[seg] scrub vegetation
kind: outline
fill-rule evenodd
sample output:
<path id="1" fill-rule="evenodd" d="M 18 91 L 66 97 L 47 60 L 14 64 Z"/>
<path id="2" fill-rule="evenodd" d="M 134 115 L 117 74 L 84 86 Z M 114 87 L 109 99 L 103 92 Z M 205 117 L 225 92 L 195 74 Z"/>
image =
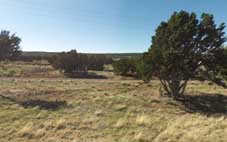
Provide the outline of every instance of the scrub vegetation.
<path id="1" fill-rule="evenodd" d="M 216 25 L 213 15 L 203 13 L 199 19 L 195 13 L 181 12 L 176 12 L 165 22 L 161 23 L 152 39 L 152 45 L 145 54 L 105 54 L 95 55 L 79 53 L 75 50 L 68 52 L 36 55 L 22 52 L 20 46 L 21 39 L 8 31 L 1 31 L 0 36 L 0 142 L 189 142 L 193 141 L 200 142 L 225 142 L 227 138 L 227 91 L 226 87 L 227 73 L 227 51 L 223 44 L 226 40 L 224 31 L 225 24 Z"/>

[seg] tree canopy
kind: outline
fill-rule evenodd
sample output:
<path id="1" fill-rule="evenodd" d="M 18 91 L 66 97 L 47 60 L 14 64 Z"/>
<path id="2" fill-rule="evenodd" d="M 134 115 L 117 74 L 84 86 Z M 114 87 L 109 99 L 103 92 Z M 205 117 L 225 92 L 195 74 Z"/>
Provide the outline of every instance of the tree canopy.
<path id="1" fill-rule="evenodd" d="M 86 74 L 88 71 L 89 70 L 93 70 L 100 71 L 104 70 L 104 65 L 112 62 L 112 59 L 107 57 L 103 55 L 90 55 L 79 53 L 75 50 L 72 50 L 68 52 L 63 52 L 48 59 L 50 63 L 54 68 L 58 69 L 63 72 L 69 75 L 74 75 L 80 73 Z"/>
<path id="2" fill-rule="evenodd" d="M 9 31 L 4 30 L 0 32 L 0 61 L 7 60 L 16 60 L 21 53 L 21 46 L 20 48 L 21 39 L 17 36 L 15 35 L 17 34 L 13 34 L 11 35 Z"/>
<path id="3" fill-rule="evenodd" d="M 213 15 L 209 14 L 203 13 L 200 19 L 198 19 L 195 13 L 189 13 L 185 11 L 181 11 L 179 12 L 174 12 L 171 16 L 169 20 L 160 24 L 156 30 L 156 34 L 152 38 L 152 44 L 148 52 L 144 55 L 144 59 L 145 65 L 150 65 L 145 69 L 149 69 L 151 71 L 144 73 L 147 74 L 150 80 L 150 75 L 157 77 L 160 81 L 166 93 L 171 96 L 176 98 L 183 95 L 186 87 L 189 80 L 195 78 L 205 78 L 215 82 L 216 83 L 221 84 L 220 80 L 217 79 L 220 72 L 221 67 L 216 66 L 218 65 L 222 66 L 224 59 L 222 44 L 226 41 L 224 34 L 225 23 L 221 23 L 218 27 L 215 23 Z"/>
<path id="4" fill-rule="evenodd" d="M 119 60 L 118 60 L 113 63 L 114 73 L 118 75 L 127 76 L 136 76 L 136 68 L 138 60 L 139 59 L 133 58 L 124 58 Z"/>

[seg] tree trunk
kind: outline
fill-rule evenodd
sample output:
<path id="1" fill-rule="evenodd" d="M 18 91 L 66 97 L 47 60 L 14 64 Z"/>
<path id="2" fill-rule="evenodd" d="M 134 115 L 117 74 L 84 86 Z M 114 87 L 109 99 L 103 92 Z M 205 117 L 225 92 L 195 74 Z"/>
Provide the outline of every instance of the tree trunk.
<path id="1" fill-rule="evenodd" d="M 168 80 L 170 81 L 166 80 L 160 79 L 161 84 L 163 88 L 167 95 L 175 99 L 179 99 L 183 97 L 187 84 L 188 80 L 181 81 L 177 80 Z"/>

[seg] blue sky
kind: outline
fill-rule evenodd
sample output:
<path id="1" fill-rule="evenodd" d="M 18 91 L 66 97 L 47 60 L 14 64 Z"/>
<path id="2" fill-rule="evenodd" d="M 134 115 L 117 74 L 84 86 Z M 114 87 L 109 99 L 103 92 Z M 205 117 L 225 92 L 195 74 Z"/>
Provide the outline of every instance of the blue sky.
<path id="1" fill-rule="evenodd" d="M 156 28 L 162 20 L 167 20 L 171 14 L 175 11 L 185 10 L 191 12 L 196 12 L 199 16 L 202 12 L 213 13 L 217 22 L 218 23 L 223 22 L 227 23 L 227 1 L 225 0 L 0 0 L 0 16 L 1 20 L 0 25 L 0 29 L 6 29 L 16 33 L 22 38 L 22 49 L 25 51 L 49 51 L 53 52 L 68 51 L 72 49 L 76 49 L 80 52 L 93 53 L 106 53 L 143 52 L 147 50 L 151 43 L 151 36 L 153 35 Z"/>

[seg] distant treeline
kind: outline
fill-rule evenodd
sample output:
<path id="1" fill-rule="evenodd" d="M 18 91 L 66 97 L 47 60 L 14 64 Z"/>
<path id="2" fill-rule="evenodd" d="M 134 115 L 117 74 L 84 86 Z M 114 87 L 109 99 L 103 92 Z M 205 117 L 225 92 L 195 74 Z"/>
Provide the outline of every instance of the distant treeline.
<path id="1" fill-rule="evenodd" d="M 38 56 L 40 55 L 36 56 L 24 55 L 23 54 L 16 59 L 19 61 L 29 62 L 36 61 L 47 60 L 47 61 L 53 56 Z"/>
<path id="2" fill-rule="evenodd" d="M 22 52 L 22 53 L 18 59 L 18 60 L 25 61 L 30 61 L 28 62 L 35 60 L 49 60 L 50 57 L 60 54 L 59 52 Z M 103 53 L 84 53 L 85 55 L 90 56 L 104 56 L 108 58 L 112 58 L 114 60 L 124 59 L 137 57 L 140 57 L 144 54 L 140 53 L 105 53 L 107 54 Z"/>

